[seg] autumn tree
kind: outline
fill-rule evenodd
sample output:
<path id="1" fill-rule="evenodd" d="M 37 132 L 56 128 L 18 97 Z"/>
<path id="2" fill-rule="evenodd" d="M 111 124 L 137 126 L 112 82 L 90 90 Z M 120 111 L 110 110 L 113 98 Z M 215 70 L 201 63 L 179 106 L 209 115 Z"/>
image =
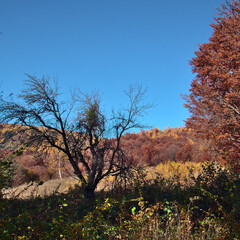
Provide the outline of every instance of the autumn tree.
<path id="1" fill-rule="evenodd" d="M 84 187 L 84 197 L 90 200 L 94 199 L 94 191 L 101 180 L 107 176 L 112 175 L 120 175 L 124 173 L 131 167 L 129 161 L 122 148 L 121 140 L 123 135 L 131 129 L 142 127 L 141 120 L 150 105 L 142 103 L 145 92 L 141 87 L 130 87 L 126 94 L 129 100 L 129 105 L 121 110 L 115 111 L 109 116 L 103 113 L 101 106 L 101 102 L 98 94 L 88 95 L 82 94 L 81 92 L 73 94 L 71 103 L 67 104 L 60 102 L 59 97 L 60 93 L 57 83 L 52 86 L 48 78 L 44 77 L 40 79 L 34 76 L 28 75 L 28 78 L 25 83 L 25 88 L 18 97 L 18 101 L 11 101 L 2 98 L 0 104 L 0 123 L 11 123 L 20 125 L 19 132 L 22 128 L 22 134 L 24 142 L 36 148 L 54 148 L 61 152 L 67 159 L 70 163 L 76 176 L 80 179 Z"/>
<path id="2" fill-rule="evenodd" d="M 230 160 L 235 161 L 240 155 L 240 1 L 236 0 L 230 3 L 223 4 L 221 10 L 219 10 L 219 16 L 215 19 L 215 23 L 211 24 L 213 28 L 213 33 L 208 42 L 200 45 L 199 50 L 195 52 L 196 56 L 190 61 L 193 73 L 197 74 L 191 84 L 190 94 L 185 96 L 186 102 L 186 106 L 189 110 L 191 114 L 190 118 L 186 122 L 189 127 L 196 129 L 201 136 L 208 139 L 213 143 L 212 146 L 216 146 L 219 152 L 227 154 Z"/>

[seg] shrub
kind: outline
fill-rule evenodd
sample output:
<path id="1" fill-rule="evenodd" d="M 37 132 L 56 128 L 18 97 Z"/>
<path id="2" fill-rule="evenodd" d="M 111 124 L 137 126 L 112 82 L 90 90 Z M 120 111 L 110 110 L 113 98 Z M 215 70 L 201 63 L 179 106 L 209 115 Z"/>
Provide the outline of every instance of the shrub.
<path id="1" fill-rule="evenodd" d="M 12 175 L 14 171 L 14 165 L 12 160 L 13 154 L 12 154 L 9 156 L 5 156 L 5 154 L 2 154 L 0 157 L 0 199 L 1 197 L 1 192 L 3 188 L 7 188 L 11 186 L 10 185 L 12 180 Z"/>

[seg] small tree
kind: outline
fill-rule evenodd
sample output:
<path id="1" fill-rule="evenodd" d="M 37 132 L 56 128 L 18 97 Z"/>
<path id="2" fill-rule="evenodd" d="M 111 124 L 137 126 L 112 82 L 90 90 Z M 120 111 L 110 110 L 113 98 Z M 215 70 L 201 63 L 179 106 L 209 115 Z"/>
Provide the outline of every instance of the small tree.
<path id="1" fill-rule="evenodd" d="M 27 74 L 28 78 L 25 82 L 26 87 L 18 97 L 20 103 L 18 102 L 1 99 L 0 110 L 0 119 L 1 123 L 8 123 L 21 124 L 19 129 L 22 133 L 24 142 L 35 147 L 56 148 L 65 155 L 73 168 L 76 175 L 81 181 L 85 187 L 84 196 L 88 199 L 94 199 L 94 191 L 101 180 L 107 176 L 112 175 L 118 175 L 127 171 L 130 167 L 130 162 L 125 155 L 121 145 L 121 140 L 124 133 L 131 129 L 143 127 L 140 121 L 146 110 L 151 106 L 142 103 L 145 92 L 141 87 L 130 87 L 126 94 L 129 99 L 129 106 L 123 110 L 113 111 L 110 117 L 103 113 L 101 108 L 99 94 L 91 95 L 91 96 L 78 93 L 73 95 L 71 103 L 67 105 L 63 103 L 59 102 L 59 90 L 56 81 L 53 88 L 50 84 L 48 78 L 44 77 L 40 79 Z M 24 130 L 22 126 L 25 126 Z"/>
<path id="2" fill-rule="evenodd" d="M 0 200 L 2 197 L 2 189 L 10 187 L 12 179 L 12 176 L 14 172 L 14 165 L 12 160 L 13 154 L 7 154 L 7 152 L 3 151 L 1 151 L 0 154 Z"/>
<path id="3" fill-rule="evenodd" d="M 215 19 L 215 23 L 211 25 L 214 31 L 208 42 L 203 44 L 199 47 L 199 51 L 195 52 L 196 56 L 190 61 L 190 63 L 196 76 L 191 85 L 190 94 L 185 97 L 187 102 L 186 106 L 189 110 L 192 116 L 186 121 L 188 126 L 198 131 L 204 137 L 206 137 L 212 141 L 213 146 L 217 146 L 219 151 L 226 151 L 229 155 L 229 160 L 234 161 L 240 157 L 240 68 L 240 1 L 236 0 L 222 6 L 219 17 Z"/>

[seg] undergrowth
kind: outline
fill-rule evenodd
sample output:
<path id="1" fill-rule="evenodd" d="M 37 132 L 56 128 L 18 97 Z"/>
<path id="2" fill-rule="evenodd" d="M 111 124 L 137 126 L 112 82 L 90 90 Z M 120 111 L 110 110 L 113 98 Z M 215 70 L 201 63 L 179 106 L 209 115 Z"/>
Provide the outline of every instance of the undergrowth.
<path id="1" fill-rule="evenodd" d="M 150 179 L 149 174 L 142 169 L 137 171 L 134 177 L 128 181 L 126 188 L 116 185 L 114 189 L 107 192 L 101 191 L 96 194 L 96 201 L 94 205 L 90 205 L 82 199 L 82 190 L 79 186 L 73 189 L 67 194 L 60 194 L 56 191 L 52 196 L 24 199 L 3 199 L 0 203 L 0 239 L 100 239 L 170 239 L 240 239 L 240 182 L 239 175 L 230 168 L 223 167 L 214 163 L 203 164 L 201 171 L 198 176 L 193 175 L 193 170 L 189 169 L 188 176 L 183 180 L 177 171 L 169 178 L 157 173 Z"/>

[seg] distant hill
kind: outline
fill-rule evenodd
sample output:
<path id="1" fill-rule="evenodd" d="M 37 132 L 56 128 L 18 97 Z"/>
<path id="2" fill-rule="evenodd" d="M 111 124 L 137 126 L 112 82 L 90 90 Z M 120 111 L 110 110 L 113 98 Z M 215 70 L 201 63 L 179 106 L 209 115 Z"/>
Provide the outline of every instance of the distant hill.
<path id="1" fill-rule="evenodd" d="M 134 160 L 136 165 L 141 165 L 146 164 L 152 166 L 156 166 L 157 164 L 169 161 L 183 162 L 190 161 L 200 162 L 208 160 L 210 156 L 207 152 L 208 146 L 207 142 L 197 138 L 192 130 L 185 127 L 175 128 L 170 128 L 168 127 L 162 131 L 157 128 L 151 129 L 152 130 L 143 131 L 138 134 L 126 134 L 123 139 L 125 149 Z"/>
<path id="2" fill-rule="evenodd" d="M 132 159 L 135 166 L 139 166 L 143 165 L 154 166 L 169 161 L 183 162 L 190 161 L 200 162 L 208 160 L 210 157 L 206 150 L 208 147 L 208 143 L 195 137 L 195 133 L 190 129 L 183 127 L 178 128 L 167 128 L 163 131 L 156 128 L 138 133 L 128 133 L 123 136 L 122 142 L 123 148 L 127 154 Z M 19 152 L 13 156 L 14 161 L 16 164 L 16 172 L 14 177 L 13 186 L 17 186 L 26 182 L 35 181 L 44 181 L 61 177 L 59 176 L 65 177 L 73 175 L 72 168 L 64 156 L 55 149 L 53 149 L 47 152 L 44 152 L 39 149 L 34 149 L 30 147 L 24 147 L 19 131 L 19 126 L 9 124 L 5 125 L 0 125 L 0 154 L 2 158 L 8 156 L 12 153 L 21 148 Z"/>

